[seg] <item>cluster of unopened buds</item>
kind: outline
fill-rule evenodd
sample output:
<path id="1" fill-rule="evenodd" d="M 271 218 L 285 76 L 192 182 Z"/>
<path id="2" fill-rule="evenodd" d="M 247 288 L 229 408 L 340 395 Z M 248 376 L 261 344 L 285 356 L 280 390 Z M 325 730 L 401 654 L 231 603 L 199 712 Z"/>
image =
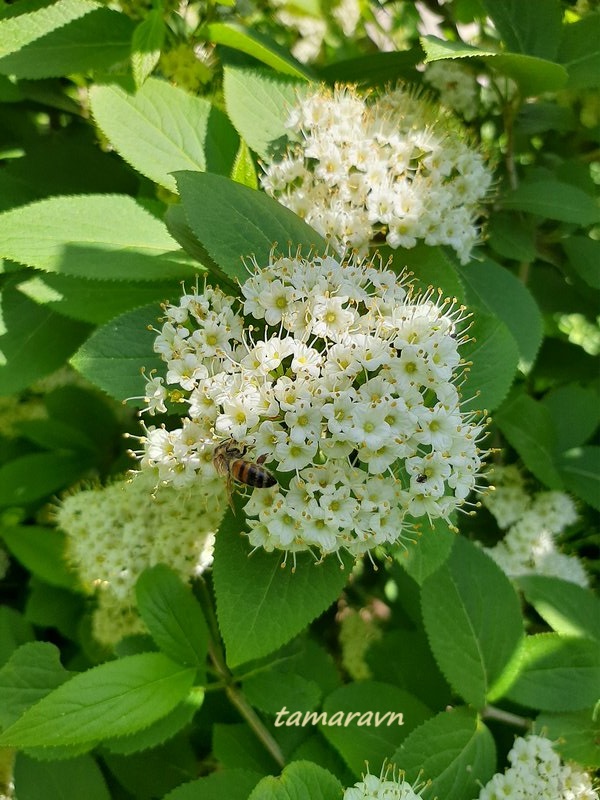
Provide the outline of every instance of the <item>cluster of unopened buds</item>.
<path id="1" fill-rule="evenodd" d="M 483 456 L 478 444 L 484 432 L 480 414 L 463 412 L 456 384 L 465 371 L 458 349 L 467 339 L 464 308 L 443 300 L 431 290 L 418 294 L 406 277 L 384 268 L 379 260 L 363 261 L 353 255 L 341 262 L 331 257 L 272 257 L 263 270 L 258 267 L 241 286 L 241 302 L 213 287 L 184 294 L 177 305 L 166 305 L 154 347 L 166 364 L 165 378 L 154 375 L 146 381 L 149 414 L 186 407 L 179 427 L 147 427 L 141 464 L 156 469 L 160 481 L 182 487 L 214 479 L 215 466 L 231 486 L 235 480 L 256 487 L 244 509 L 253 546 L 295 552 L 307 549 L 322 556 L 344 548 L 357 556 L 380 544 L 398 542 L 420 517 L 448 519 L 475 487 Z"/>

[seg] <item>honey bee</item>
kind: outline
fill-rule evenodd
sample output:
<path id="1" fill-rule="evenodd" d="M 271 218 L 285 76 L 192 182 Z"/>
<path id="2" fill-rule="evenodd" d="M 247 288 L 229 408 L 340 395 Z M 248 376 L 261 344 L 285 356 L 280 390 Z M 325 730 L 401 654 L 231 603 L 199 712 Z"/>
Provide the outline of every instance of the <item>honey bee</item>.
<path id="1" fill-rule="evenodd" d="M 213 454 L 213 462 L 215 469 L 220 476 L 226 478 L 226 486 L 230 505 L 233 510 L 232 491 L 232 484 L 233 480 L 248 486 L 256 488 L 268 488 L 278 483 L 272 474 L 262 465 L 267 456 L 261 456 L 254 462 L 244 458 L 247 448 L 230 438 L 226 440 L 216 447 Z"/>

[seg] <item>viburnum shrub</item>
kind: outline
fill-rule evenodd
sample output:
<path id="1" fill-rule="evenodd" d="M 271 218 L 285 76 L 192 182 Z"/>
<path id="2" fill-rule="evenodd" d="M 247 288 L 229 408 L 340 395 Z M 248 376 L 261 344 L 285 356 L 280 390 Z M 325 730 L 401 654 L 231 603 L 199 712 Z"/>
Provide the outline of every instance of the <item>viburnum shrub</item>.
<path id="1" fill-rule="evenodd" d="M 600 12 L 590 0 L 490 0 L 416 3 L 361 0 L 180 3 L 143 0 L 16 0 L 0 10 L 0 799 L 315 800 L 598 800 L 599 572 L 599 292 Z"/>

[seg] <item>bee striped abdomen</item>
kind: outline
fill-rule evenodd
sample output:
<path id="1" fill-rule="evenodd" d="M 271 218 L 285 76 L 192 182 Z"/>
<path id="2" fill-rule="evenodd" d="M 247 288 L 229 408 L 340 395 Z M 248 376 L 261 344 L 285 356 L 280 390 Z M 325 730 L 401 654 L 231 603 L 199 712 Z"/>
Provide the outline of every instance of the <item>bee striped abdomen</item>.
<path id="1" fill-rule="evenodd" d="M 242 459 L 236 459 L 230 463 L 230 472 L 234 479 L 246 485 L 257 488 L 267 488 L 275 485 L 276 479 L 263 467 L 259 464 Z"/>

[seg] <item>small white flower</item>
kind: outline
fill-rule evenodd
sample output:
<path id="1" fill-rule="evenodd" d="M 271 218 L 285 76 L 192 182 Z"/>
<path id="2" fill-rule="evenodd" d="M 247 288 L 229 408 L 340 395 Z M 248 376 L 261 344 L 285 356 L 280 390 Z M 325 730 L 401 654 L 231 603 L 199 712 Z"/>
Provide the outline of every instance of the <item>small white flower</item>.
<path id="1" fill-rule="evenodd" d="M 167 397 L 167 393 L 164 384 L 163 378 L 159 376 L 154 376 L 146 380 L 145 394 L 144 399 L 147 404 L 146 410 L 153 415 L 167 412 L 167 408 L 165 404 Z"/>
<path id="2" fill-rule="evenodd" d="M 293 442 L 289 440 L 277 445 L 274 452 L 274 457 L 277 461 L 281 471 L 299 470 L 311 463 L 318 449 L 318 441 L 306 442 Z"/>
<path id="3" fill-rule="evenodd" d="M 384 445 L 390 439 L 391 429 L 385 420 L 386 410 L 384 405 L 365 404 L 354 407 L 351 418 L 351 425 L 347 432 L 347 439 L 360 446 L 366 447 L 372 450 L 376 450 Z"/>
<path id="4" fill-rule="evenodd" d="M 312 307 L 312 320 L 311 329 L 313 334 L 325 338 L 336 340 L 349 330 L 353 325 L 355 318 L 354 312 L 343 307 L 348 301 L 347 297 L 321 297 L 316 299 Z"/>
<path id="5" fill-rule="evenodd" d="M 187 391 L 192 391 L 199 380 L 208 377 L 208 372 L 207 368 L 198 357 L 195 353 L 186 353 L 180 358 L 171 360 L 169 369 L 166 376 L 166 382 L 169 384 L 178 384 Z"/>

